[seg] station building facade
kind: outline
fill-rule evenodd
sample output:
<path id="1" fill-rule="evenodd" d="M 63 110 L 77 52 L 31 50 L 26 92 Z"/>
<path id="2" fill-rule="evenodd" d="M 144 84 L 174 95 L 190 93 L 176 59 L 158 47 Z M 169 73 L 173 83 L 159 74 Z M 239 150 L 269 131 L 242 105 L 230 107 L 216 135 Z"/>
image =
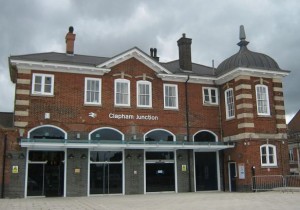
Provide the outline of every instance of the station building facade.
<path id="1" fill-rule="evenodd" d="M 101 57 L 74 54 L 75 35 L 71 26 L 66 36 L 66 53 L 45 53 L 10 56 L 9 63 L 11 79 L 16 86 L 12 129 L 1 129 L 2 146 L 4 151 L 2 177 L 2 187 L 5 197 L 58 196 L 87 196 L 109 194 L 141 194 L 158 192 L 233 191 L 250 191 L 253 175 L 288 174 L 288 148 L 286 142 L 285 112 L 282 85 L 282 78 L 288 75 L 288 71 L 280 69 L 275 60 L 264 54 L 253 52 L 248 49 L 244 29 L 241 25 L 240 32 L 239 52 L 225 60 L 216 68 L 193 63 L 191 59 L 191 48 L 192 40 L 184 35 L 177 41 L 180 59 L 168 62 L 160 62 L 156 48 L 150 48 L 150 55 L 135 47 L 112 57 Z"/>

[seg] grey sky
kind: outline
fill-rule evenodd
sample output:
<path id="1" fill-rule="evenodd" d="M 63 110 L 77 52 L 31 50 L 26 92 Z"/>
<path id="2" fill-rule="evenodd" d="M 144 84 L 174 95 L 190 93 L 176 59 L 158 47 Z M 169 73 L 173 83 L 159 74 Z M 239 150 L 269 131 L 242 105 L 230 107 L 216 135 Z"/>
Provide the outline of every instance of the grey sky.
<path id="1" fill-rule="evenodd" d="M 8 56 L 15 55 L 55 51 L 56 52 L 65 52 L 65 37 L 69 26 L 73 26 L 76 34 L 75 49 L 75 54 L 82 54 L 109 57 L 117 54 L 135 46 L 148 53 L 151 47 L 156 47 L 161 61 L 170 61 L 178 58 L 177 40 L 181 37 L 182 33 L 186 33 L 187 37 L 192 38 L 192 61 L 210 66 L 213 58 L 216 66 L 240 49 L 236 44 L 239 40 L 238 35 L 239 25 L 244 24 L 247 38 L 250 43 L 247 47 L 253 51 L 264 53 L 274 58 L 282 69 L 291 71 L 290 75 L 284 79 L 284 91 L 287 121 L 300 109 L 300 72 L 298 68 L 300 64 L 300 0 L 196 0 L 182 1 L 168 0 L 154 1 L 121 0 L 107 1 L 91 0 L 87 1 L 77 0 L 24 0 L 20 1 L 14 0 L 0 0 L 0 101 L 0 112 L 13 111 L 14 93 L 14 86 L 10 80 L 8 66 Z"/>

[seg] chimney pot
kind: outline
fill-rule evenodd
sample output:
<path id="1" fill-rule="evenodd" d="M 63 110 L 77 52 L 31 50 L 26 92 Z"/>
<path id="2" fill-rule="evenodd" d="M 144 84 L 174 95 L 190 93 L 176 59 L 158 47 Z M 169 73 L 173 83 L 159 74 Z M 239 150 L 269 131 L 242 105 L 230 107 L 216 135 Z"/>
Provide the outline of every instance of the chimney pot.
<path id="1" fill-rule="evenodd" d="M 153 48 L 150 48 L 150 56 L 153 57 Z"/>
<path id="2" fill-rule="evenodd" d="M 66 40 L 66 53 L 68 54 L 72 54 L 70 55 L 74 54 L 74 45 L 76 34 L 73 34 L 74 29 L 71 25 L 69 28 L 69 32 L 67 33 L 65 38 Z"/>

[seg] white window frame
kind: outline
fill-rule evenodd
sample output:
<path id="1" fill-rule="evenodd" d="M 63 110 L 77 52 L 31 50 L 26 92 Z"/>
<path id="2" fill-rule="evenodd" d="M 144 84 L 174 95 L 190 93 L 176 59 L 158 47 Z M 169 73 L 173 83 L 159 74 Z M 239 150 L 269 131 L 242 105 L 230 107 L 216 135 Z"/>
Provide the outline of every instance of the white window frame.
<path id="1" fill-rule="evenodd" d="M 114 84 L 114 102 L 115 106 L 130 106 L 130 81 L 126 79 L 115 79 Z M 127 84 L 128 88 L 127 97 L 128 97 L 127 100 L 128 98 L 128 103 L 117 103 L 117 84 L 119 83 L 123 83 Z"/>
<path id="2" fill-rule="evenodd" d="M 231 88 L 227 89 L 224 93 L 225 97 L 226 113 L 226 119 L 231 119 L 235 117 L 235 104 L 234 93 L 233 88 Z M 231 92 L 231 96 L 230 94 Z"/>
<path id="3" fill-rule="evenodd" d="M 164 92 L 164 108 L 169 109 L 178 109 L 178 85 L 174 84 L 163 84 Z M 170 106 L 165 103 L 167 103 L 166 96 L 167 98 L 166 93 L 166 88 L 169 87 L 175 88 L 175 96 L 171 96 L 174 97 L 175 97 L 175 106 Z M 168 97 L 170 97 L 169 95 Z"/>
<path id="4" fill-rule="evenodd" d="M 144 80 L 139 80 L 141 81 L 137 81 L 137 87 L 136 85 L 137 94 L 136 92 L 137 98 L 137 107 L 141 107 L 150 108 L 152 107 L 152 83 L 148 81 Z M 140 97 L 141 93 L 140 95 L 140 86 L 138 85 L 148 85 L 149 87 L 149 92 L 148 94 L 150 95 L 142 94 L 145 96 L 149 96 L 149 104 L 145 105 L 141 104 Z"/>
<path id="5" fill-rule="evenodd" d="M 85 82 L 84 99 L 84 104 L 91 105 L 101 105 L 101 92 L 102 88 L 101 85 L 102 87 L 101 79 L 97 78 L 93 78 L 87 77 L 85 78 Z M 99 89 L 97 90 L 92 90 L 94 93 L 98 91 L 98 99 L 100 100 L 96 101 L 87 101 L 87 95 L 88 81 L 92 81 L 99 82 Z"/>
<path id="6" fill-rule="evenodd" d="M 277 166 L 277 157 L 276 146 L 274 145 L 269 144 L 265 144 L 260 146 L 260 150 L 261 166 L 265 167 L 263 166 Z M 272 155 L 273 157 L 273 161 L 275 162 L 271 163 L 270 162 L 270 157 Z M 269 153 L 269 149 L 272 148 L 273 152 L 273 154 L 271 154 Z M 265 148 L 266 154 L 263 154 L 262 152 L 263 148 Z M 266 157 L 266 161 L 264 164 L 263 159 L 264 155 Z"/>
<path id="7" fill-rule="evenodd" d="M 54 93 L 54 75 L 50 74 L 43 74 L 37 73 L 33 73 L 32 76 L 32 94 L 35 95 L 53 95 Z M 45 78 L 46 78 L 49 77 L 51 78 L 51 88 L 50 92 L 45 92 Z M 41 79 L 41 91 L 36 91 L 35 88 L 36 78 L 37 76 L 41 77 L 42 81 Z"/>
<path id="8" fill-rule="evenodd" d="M 264 85 L 257 85 L 255 86 L 256 94 L 256 98 L 257 110 L 257 114 L 263 116 L 269 116 L 270 114 L 270 110 L 269 95 L 268 86 Z M 264 103 L 266 103 L 266 109 L 267 109 L 266 111 L 262 111 L 261 113 L 260 109 L 261 111 L 260 107 L 261 107 L 259 104 L 260 100 L 261 101 Z M 265 90 L 265 95 L 264 97 L 266 98 L 262 98 L 263 96 L 261 95 L 263 94 L 258 91 L 261 87 L 262 88 Z"/>
<path id="9" fill-rule="evenodd" d="M 203 104 L 219 105 L 217 104 L 219 104 L 218 97 L 218 88 L 208 87 L 204 87 L 202 88 L 203 98 Z M 216 96 L 215 94 L 216 101 L 214 102 L 212 102 L 212 90 L 215 90 Z M 208 90 L 208 95 L 209 99 L 208 102 L 205 98 L 205 90 Z"/>

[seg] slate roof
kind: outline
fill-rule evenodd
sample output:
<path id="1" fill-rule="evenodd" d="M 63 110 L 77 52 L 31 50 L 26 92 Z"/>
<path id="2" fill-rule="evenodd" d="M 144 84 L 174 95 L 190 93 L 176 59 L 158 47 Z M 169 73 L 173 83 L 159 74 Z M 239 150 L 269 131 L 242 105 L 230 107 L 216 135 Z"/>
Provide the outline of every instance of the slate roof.
<path id="1" fill-rule="evenodd" d="M 288 128 L 289 132 L 300 132 L 300 110 L 299 110 L 289 123 L 288 126 Z"/>

